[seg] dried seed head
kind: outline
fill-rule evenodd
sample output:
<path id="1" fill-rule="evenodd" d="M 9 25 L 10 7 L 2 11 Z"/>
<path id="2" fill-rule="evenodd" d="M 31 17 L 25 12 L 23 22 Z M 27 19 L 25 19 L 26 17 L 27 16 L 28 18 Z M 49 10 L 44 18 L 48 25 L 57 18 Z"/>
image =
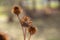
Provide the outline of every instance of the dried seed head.
<path id="1" fill-rule="evenodd" d="M 28 27 L 33 24 L 32 23 L 32 22 L 30 18 L 26 16 L 24 16 L 21 20 L 21 25 L 24 27 Z"/>
<path id="2" fill-rule="evenodd" d="M 2 35 L 0 33 L 0 40 L 6 40 L 6 38 Z"/>
<path id="3" fill-rule="evenodd" d="M 22 9 L 20 9 L 22 8 L 18 6 L 14 6 L 12 10 L 12 14 L 13 13 L 17 15 L 19 15 L 20 14 Z"/>
<path id="4" fill-rule="evenodd" d="M 35 34 L 36 30 L 36 28 L 32 26 L 28 28 L 28 31 L 30 34 L 31 35 Z"/>
<path id="5" fill-rule="evenodd" d="M 8 40 L 8 39 L 7 35 L 1 32 L 0 35 L 0 40 Z"/>

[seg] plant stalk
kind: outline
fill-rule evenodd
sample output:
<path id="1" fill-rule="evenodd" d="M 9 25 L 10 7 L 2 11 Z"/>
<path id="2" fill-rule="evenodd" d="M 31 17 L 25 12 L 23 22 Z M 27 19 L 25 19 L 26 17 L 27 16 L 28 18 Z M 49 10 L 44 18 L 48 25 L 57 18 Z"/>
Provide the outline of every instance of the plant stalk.
<path id="1" fill-rule="evenodd" d="M 26 40 L 26 28 L 22 27 L 23 34 L 24 38 L 24 40 Z M 17 16 L 20 24 L 22 24 L 20 22 L 20 18 L 18 14 Z"/>

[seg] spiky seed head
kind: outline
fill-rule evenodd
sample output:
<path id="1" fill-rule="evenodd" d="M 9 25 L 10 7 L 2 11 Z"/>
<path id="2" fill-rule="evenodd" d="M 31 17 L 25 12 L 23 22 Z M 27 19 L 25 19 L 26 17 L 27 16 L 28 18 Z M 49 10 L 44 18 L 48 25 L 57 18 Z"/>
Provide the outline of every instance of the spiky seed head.
<path id="1" fill-rule="evenodd" d="M 32 35 L 36 33 L 36 28 L 32 26 L 28 28 L 28 33 L 29 31 L 30 35 Z"/>
<path id="2" fill-rule="evenodd" d="M 19 15 L 20 14 L 22 9 L 21 8 L 20 6 L 14 6 L 12 9 L 12 13 L 15 13 L 13 14 Z"/>
<path id="3" fill-rule="evenodd" d="M 27 16 L 24 16 L 21 20 L 21 25 L 24 27 L 30 27 L 28 26 L 32 24 L 32 23 L 31 19 Z"/>

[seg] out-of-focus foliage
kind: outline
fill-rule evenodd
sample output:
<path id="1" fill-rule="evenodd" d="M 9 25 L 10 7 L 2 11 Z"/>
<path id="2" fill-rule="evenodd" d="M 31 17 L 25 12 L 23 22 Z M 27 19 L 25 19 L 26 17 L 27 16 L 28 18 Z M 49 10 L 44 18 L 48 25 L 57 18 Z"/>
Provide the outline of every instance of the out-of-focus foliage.
<path id="1" fill-rule="evenodd" d="M 0 6 L 0 12 L 6 11 L 3 9 L 6 9 L 2 6 Z"/>
<path id="2" fill-rule="evenodd" d="M 51 2 L 50 4 L 51 8 L 58 8 L 59 4 L 58 2 Z"/>

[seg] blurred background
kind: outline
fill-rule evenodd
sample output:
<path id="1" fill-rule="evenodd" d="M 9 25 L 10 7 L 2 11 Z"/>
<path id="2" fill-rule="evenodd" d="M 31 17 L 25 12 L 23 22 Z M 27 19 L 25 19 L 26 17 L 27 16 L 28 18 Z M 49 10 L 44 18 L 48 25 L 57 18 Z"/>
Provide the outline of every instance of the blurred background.
<path id="1" fill-rule="evenodd" d="M 0 0 L 0 32 L 8 33 L 6 34 L 8 35 L 10 39 L 8 40 L 23 40 L 23 35 L 19 22 L 17 17 L 15 17 L 17 16 L 13 14 L 12 15 L 11 10 L 14 5 L 18 5 L 22 7 L 24 11 L 24 14 L 30 16 L 32 20 L 34 25 L 36 26 L 38 30 L 36 34 L 31 37 L 31 40 L 60 40 L 60 0 Z M 28 39 L 28 38 L 27 37 L 27 39 Z"/>

